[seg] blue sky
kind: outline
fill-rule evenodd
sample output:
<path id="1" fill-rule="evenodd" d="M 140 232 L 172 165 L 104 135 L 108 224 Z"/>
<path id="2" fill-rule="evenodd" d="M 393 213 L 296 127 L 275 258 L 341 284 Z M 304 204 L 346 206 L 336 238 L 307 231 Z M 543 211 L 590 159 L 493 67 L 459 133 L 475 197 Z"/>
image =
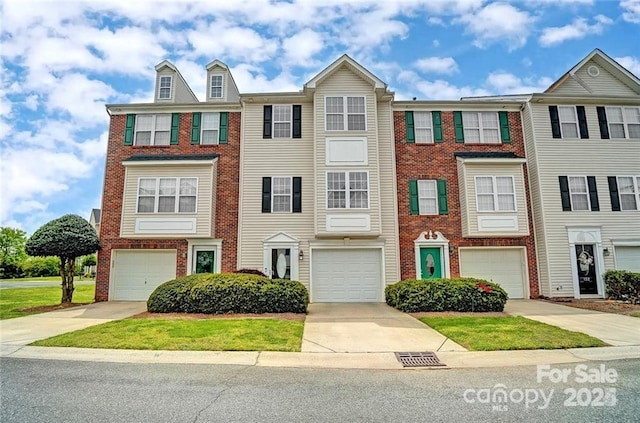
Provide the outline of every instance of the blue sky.
<path id="1" fill-rule="evenodd" d="M 216 58 L 229 65 L 241 92 L 298 91 L 308 79 L 346 52 L 386 82 L 399 99 L 458 99 L 463 96 L 541 92 L 597 46 L 635 74 L 640 76 L 640 0 L 605 1 L 573 0 L 486 1 L 480 0 L 401 0 L 369 1 L 311 0 L 305 1 L 229 0 L 190 2 L 173 0 L 160 2 L 121 0 L 81 2 L 6 0 L 0 6 L 0 54 L 2 77 L 0 84 L 0 226 L 20 227 L 30 233 L 51 219 L 74 212 L 88 219 L 91 208 L 100 208 L 108 125 L 104 103 L 152 102 L 155 65 L 165 59 L 173 61 L 201 100 L 205 94 L 206 64 Z"/>

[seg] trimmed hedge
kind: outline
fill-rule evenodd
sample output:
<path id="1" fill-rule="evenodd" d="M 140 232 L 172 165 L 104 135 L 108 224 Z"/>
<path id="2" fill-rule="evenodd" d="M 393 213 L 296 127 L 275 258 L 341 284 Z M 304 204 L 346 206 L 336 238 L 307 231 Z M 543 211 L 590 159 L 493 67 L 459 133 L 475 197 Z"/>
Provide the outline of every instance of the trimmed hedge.
<path id="1" fill-rule="evenodd" d="M 165 313 L 175 312 L 217 314 L 222 313 L 281 313 L 285 312 L 306 313 L 309 297 L 307 290 L 300 282 L 281 279 L 270 279 L 256 275 L 226 273 L 228 274 L 195 274 L 173 280 L 165 283 L 156 288 L 147 301 L 148 312 Z"/>
<path id="2" fill-rule="evenodd" d="M 607 297 L 616 300 L 628 301 L 634 304 L 640 304 L 640 273 L 636 273 L 622 270 L 609 270 L 604 273 L 604 278 Z"/>
<path id="3" fill-rule="evenodd" d="M 404 312 L 419 312 L 423 311 L 432 312 L 448 311 L 469 312 L 502 312 L 508 297 L 507 292 L 497 284 L 476 278 L 457 278 L 453 279 L 435 279 L 421 280 L 409 279 L 398 282 L 385 288 L 386 303 Z"/>

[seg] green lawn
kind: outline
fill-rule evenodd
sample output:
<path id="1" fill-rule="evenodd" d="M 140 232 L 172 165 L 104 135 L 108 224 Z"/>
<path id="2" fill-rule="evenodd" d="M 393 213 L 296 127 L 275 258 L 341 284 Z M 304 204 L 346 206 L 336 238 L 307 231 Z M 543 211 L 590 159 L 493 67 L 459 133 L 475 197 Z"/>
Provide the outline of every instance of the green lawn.
<path id="1" fill-rule="evenodd" d="M 3 282 L 61 282 L 61 277 L 58 275 L 54 276 L 34 277 L 29 277 L 9 279 L 0 279 L 0 284 Z M 77 281 L 93 281 L 93 278 L 88 278 L 76 276 L 74 280 Z"/>
<path id="2" fill-rule="evenodd" d="M 31 345 L 46 346 L 127 349 L 156 350 L 204 350 L 227 351 L 300 351 L 304 323 L 299 321 L 268 319 L 242 319 L 236 320 L 224 319 L 181 320 L 146 319 L 142 318 L 115 321 L 35 342 Z"/>
<path id="3" fill-rule="evenodd" d="M 553 326 L 521 317 L 509 316 L 505 317 L 434 317 L 420 318 L 419 320 L 468 349 L 475 351 L 510 350 L 541 349 L 557 349 L 604 346 L 606 344 L 600 340 L 581 333 L 569 331 Z"/>
<path id="4" fill-rule="evenodd" d="M 637 317 L 640 318 L 640 313 L 635 313 L 636 312 L 628 314 L 633 317 Z"/>
<path id="5" fill-rule="evenodd" d="M 39 313 L 37 312 L 24 312 L 19 310 L 33 307 L 60 304 L 61 296 L 61 287 L 37 287 L 35 288 L 26 288 L 4 289 L 0 289 L 0 319 L 6 319 L 24 316 Z M 76 285 L 73 297 L 73 303 L 88 303 L 93 302 L 95 289 L 93 285 Z"/>

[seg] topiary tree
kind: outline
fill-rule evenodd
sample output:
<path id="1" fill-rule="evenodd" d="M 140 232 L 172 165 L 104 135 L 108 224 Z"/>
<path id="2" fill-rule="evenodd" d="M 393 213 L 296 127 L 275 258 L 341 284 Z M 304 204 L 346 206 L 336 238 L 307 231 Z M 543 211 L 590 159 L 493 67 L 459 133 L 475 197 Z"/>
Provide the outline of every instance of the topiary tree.
<path id="1" fill-rule="evenodd" d="M 77 215 L 68 214 L 44 224 L 30 237 L 25 246 L 27 254 L 34 256 L 58 256 L 60 260 L 60 273 L 62 280 L 62 303 L 71 303 L 74 289 L 74 276 L 75 258 L 92 253 L 100 249 L 100 243 L 95 230 L 88 221 Z"/>

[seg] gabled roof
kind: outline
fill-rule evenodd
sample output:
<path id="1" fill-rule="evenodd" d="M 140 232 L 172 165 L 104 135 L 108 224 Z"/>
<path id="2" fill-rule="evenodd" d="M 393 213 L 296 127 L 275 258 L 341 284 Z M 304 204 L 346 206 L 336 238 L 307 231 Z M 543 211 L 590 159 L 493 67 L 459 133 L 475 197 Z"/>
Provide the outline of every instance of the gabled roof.
<path id="1" fill-rule="evenodd" d="M 304 85 L 305 89 L 315 89 L 318 84 L 344 66 L 348 67 L 349 69 L 358 74 L 364 79 L 370 82 L 377 89 L 386 90 L 387 84 L 385 83 L 357 62 L 346 54 L 344 54 L 309 81 Z"/>
<path id="2" fill-rule="evenodd" d="M 101 213 L 101 209 L 98 209 L 94 208 L 93 210 L 92 208 L 90 219 L 91 221 L 91 216 L 92 216 L 95 223 L 100 223 Z"/>
<path id="3" fill-rule="evenodd" d="M 219 67 L 225 70 L 228 70 L 228 66 L 226 64 L 219 60 L 216 59 L 206 65 L 206 70 L 209 70 L 213 68 L 214 67 Z"/>
<path id="4" fill-rule="evenodd" d="M 572 77 L 591 60 L 593 60 L 610 73 L 635 92 L 640 94 L 640 79 L 602 51 L 600 49 L 596 48 L 588 55 L 545 90 L 545 93 L 552 93 L 568 79 Z"/>
<path id="5" fill-rule="evenodd" d="M 195 102 L 199 101 L 197 97 L 194 93 L 191 88 L 188 84 L 175 65 L 166 59 L 161 62 L 155 66 L 155 70 L 158 72 L 165 68 L 168 68 L 174 71 L 178 77 L 189 91 Z"/>

